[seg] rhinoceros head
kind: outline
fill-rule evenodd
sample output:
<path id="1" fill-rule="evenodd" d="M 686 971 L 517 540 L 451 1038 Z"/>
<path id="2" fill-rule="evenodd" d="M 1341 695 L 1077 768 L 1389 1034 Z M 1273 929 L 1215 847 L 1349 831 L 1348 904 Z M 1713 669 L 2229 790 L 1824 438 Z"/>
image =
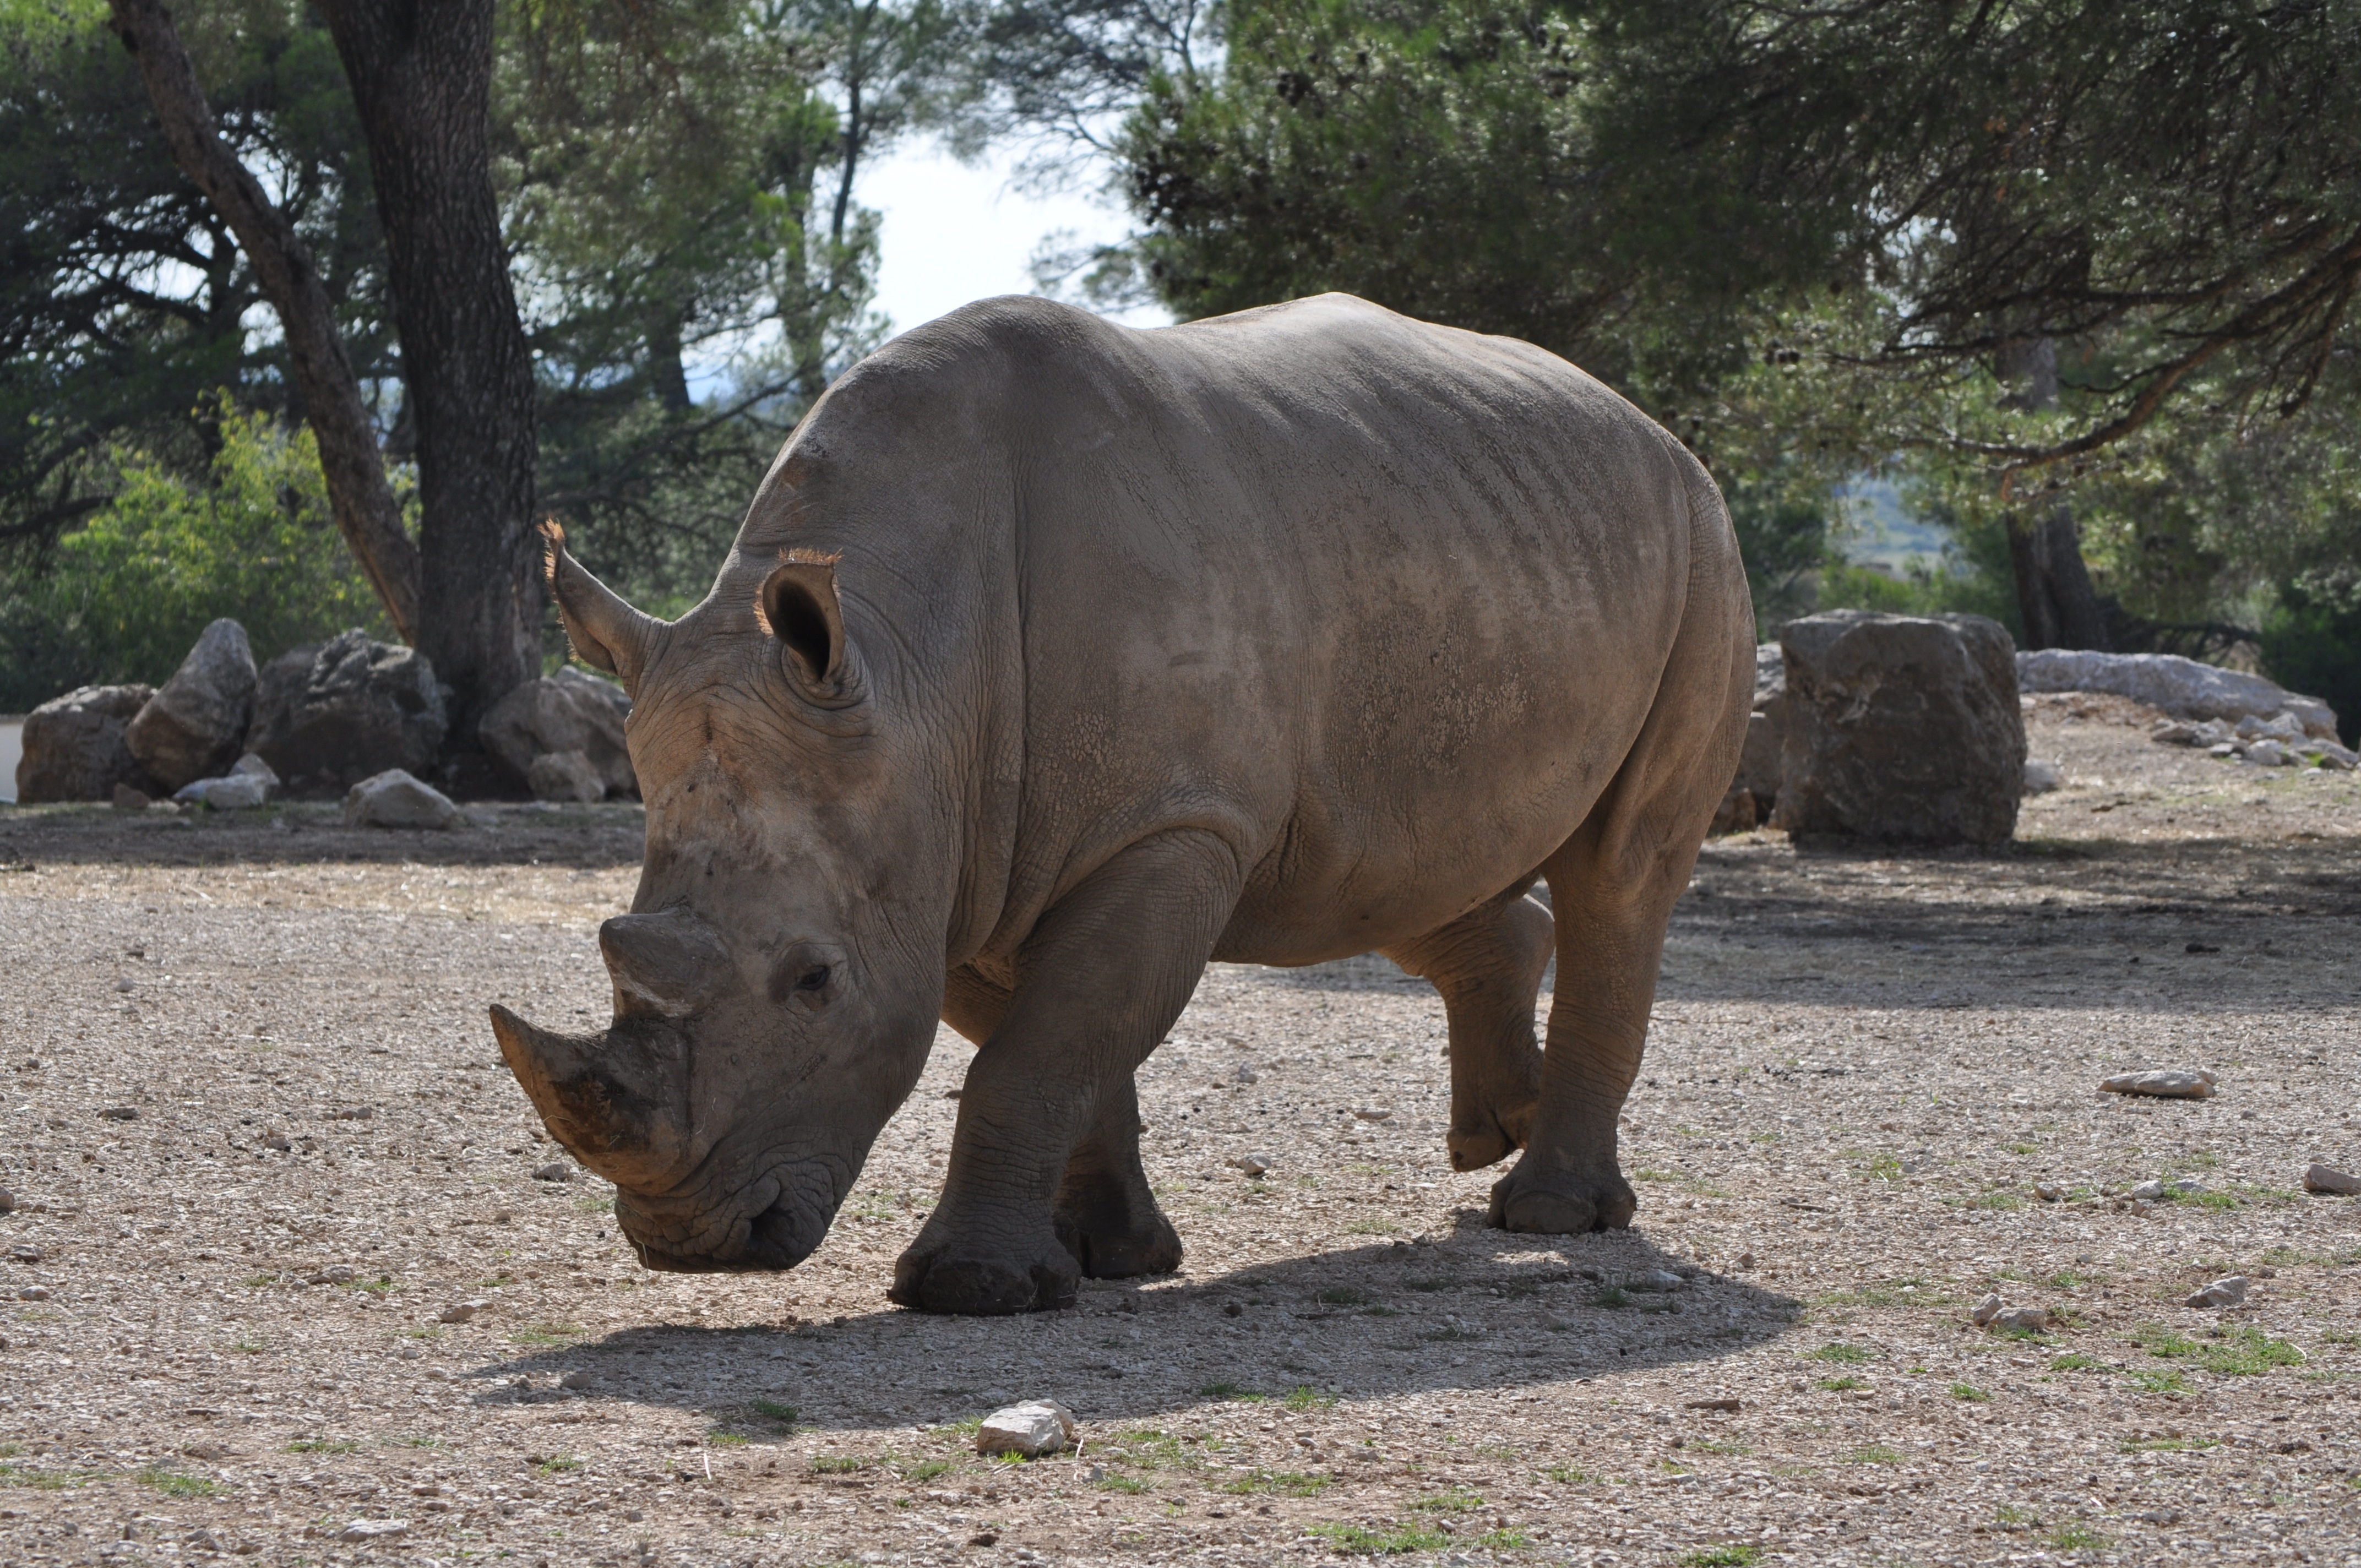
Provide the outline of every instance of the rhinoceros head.
<path id="1" fill-rule="evenodd" d="M 568 556 L 555 524 L 548 527 L 551 584 L 577 653 L 620 676 L 635 698 L 628 736 L 647 810 L 646 857 L 631 911 L 604 923 L 598 943 L 614 988 L 612 1025 L 587 1037 L 554 1034 L 495 1005 L 491 1023 L 505 1058 L 555 1138 L 586 1166 L 617 1184 L 617 1222 L 648 1267 L 679 1270 L 788 1268 L 818 1246 L 879 1130 L 916 1081 L 933 1037 L 943 986 L 939 877 L 927 878 L 895 821 L 908 791 L 888 788 L 856 651 L 849 644 L 829 560 L 793 558 L 726 569 L 715 595 L 675 624 L 634 610 Z"/>

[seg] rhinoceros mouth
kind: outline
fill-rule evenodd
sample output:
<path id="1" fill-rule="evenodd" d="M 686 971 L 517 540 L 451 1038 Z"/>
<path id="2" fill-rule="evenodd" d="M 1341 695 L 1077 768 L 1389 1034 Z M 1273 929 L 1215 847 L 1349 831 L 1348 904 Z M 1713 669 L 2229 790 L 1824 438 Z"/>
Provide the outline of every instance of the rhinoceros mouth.
<path id="1" fill-rule="evenodd" d="M 840 1201 L 841 1187 L 826 1161 L 811 1165 L 766 1174 L 731 1201 L 693 1207 L 618 1190 L 615 1209 L 619 1227 L 646 1268 L 664 1272 L 762 1272 L 792 1269 L 816 1250 L 826 1235 Z M 758 1209 L 751 1206 L 767 1193 L 770 1201 Z"/>

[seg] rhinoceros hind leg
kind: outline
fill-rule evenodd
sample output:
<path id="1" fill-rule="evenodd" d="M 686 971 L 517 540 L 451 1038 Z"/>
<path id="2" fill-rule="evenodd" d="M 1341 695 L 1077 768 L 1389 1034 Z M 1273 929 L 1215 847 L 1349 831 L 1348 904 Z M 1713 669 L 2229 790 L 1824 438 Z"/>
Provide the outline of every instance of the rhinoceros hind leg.
<path id="1" fill-rule="evenodd" d="M 1733 565 L 1721 574 L 1735 599 L 1710 594 L 1696 598 L 1658 685 L 1654 705 L 1612 780 L 1580 827 L 1543 866 L 1552 896 L 1557 966 L 1548 1021 L 1540 1105 L 1523 1158 L 1493 1190 L 1492 1223 L 1513 1231 L 1564 1233 L 1627 1226 L 1638 1205 L 1618 1166 L 1618 1120 L 1642 1059 L 1669 917 L 1686 883 L 1726 782 L 1736 770 L 1752 688 L 1752 621 Z M 1699 547 L 1735 555 L 1718 506 L 1700 519 Z"/>
<path id="2" fill-rule="evenodd" d="M 1453 1167 L 1465 1172 L 1491 1165 L 1526 1145 L 1541 1097 L 1543 1057 L 1535 1043 L 1532 1016 L 1538 989 L 1553 953 L 1553 917 L 1521 887 L 1415 940 L 1385 950 L 1404 970 L 1433 983 L 1445 1003 L 1451 1062 L 1452 1113 L 1446 1141 Z"/>
<path id="3" fill-rule="evenodd" d="M 1174 1272 L 1183 1257 L 1180 1241 L 1156 1201 L 1140 1158 L 1137 1098 L 1133 1080 L 1127 1073 L 1111 1087 L 1096 1124 L 1071 1157 L 1053 1202 L 1053 1221 L 1060 1239 L 1088 1277 L 1107 1278 Z"/>

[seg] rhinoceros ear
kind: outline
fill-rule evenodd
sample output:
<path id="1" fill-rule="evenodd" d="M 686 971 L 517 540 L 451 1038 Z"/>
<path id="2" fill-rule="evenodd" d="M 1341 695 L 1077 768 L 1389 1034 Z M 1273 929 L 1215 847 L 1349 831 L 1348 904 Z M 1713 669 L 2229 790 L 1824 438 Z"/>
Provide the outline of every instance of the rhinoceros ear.
<path id="1" fill-rule="evenodd" d="M 781 564 L 765 578 L 758 593 L 757 609 L 763 628 L 780 644 L 786 671 L 810 698 L 834 706 L 857 695 L 852 652 L 848 641 L 836 576 L 837 557 L 798 551 L 784 553 Z"/>
<path id="2" fill-rule="evenodd" d="M 633 696 L 655 632 L 664 623 L 635 609 L 579 565 L 566 549 L 564 529 L 552 518 L 539 528 L 545 545 L 545 573 L 574 652 L 587 663 L 618 675 Z"/>

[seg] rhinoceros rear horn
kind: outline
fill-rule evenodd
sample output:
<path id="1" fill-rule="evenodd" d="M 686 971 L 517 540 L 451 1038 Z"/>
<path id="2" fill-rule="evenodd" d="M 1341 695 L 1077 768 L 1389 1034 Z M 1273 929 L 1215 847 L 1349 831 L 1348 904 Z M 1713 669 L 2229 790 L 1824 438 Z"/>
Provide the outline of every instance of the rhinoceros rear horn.
<path id="1" fill-rule="evenodd" d="M 638 678 L 646 663 L 652 639 L 664 623 L 634 609 L 583 567 L 566 552 L 563 527 L 551 518 L 539 528 L 545 544 L 545 574 L 574 652 L 587 663 L 619 676 L 629 692 L 635 696 Z"/>

